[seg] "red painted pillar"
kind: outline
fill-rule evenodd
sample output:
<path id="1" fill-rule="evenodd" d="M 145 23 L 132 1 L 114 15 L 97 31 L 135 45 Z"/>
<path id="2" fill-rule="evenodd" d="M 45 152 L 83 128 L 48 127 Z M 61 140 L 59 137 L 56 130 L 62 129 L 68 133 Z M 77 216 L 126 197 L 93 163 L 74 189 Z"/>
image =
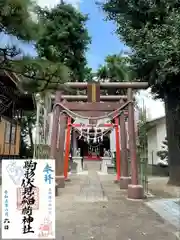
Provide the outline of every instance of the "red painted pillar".
<path id="1" fill-rule="evenodd" d="M 69 158 L 70 148 L 71 140 L 70 142 L 71 138 L 70 140 L 71 136 L 71 117 L 68 117 L 67 125 L 66 138 L 65 149 L 65 153 L 64 168 L 64 177 L 66 181 L 68 177 Z"/>
<path id="2" fill-rule="evenodd" d="M 116 144 L 116 168 L 117 172 L 116 177 L 116 181 L 119 181 L 120 179 L 121 172 L 120 159 L 121 155 L 120 157 L 120 133 L 119 124 L 119 120 L 117 116 L 115 119 L 115 124 L 116 124 L 115 128 Z"/>

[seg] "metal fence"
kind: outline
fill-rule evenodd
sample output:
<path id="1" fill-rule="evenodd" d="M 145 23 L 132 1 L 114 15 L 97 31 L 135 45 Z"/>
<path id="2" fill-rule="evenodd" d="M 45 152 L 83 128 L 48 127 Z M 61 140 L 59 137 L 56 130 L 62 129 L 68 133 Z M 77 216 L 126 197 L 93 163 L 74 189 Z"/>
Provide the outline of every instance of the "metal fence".
<path id="1" fill-rule="evenodd" d="M 146 158 L 141 158 L 139 159 L 138 160 L 138 171 L 139 183 L 143 186 L 145 194 L 148 194 L 148 159 Z"/>

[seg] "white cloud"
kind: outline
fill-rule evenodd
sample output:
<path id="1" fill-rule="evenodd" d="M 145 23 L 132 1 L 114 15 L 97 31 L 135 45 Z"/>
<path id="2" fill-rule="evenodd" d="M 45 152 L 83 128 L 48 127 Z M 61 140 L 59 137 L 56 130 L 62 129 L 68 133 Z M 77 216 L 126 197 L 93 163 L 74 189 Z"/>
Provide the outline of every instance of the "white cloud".
<path id="1" fill-rule="evenodd" d="M 60 3 L 60 0 L 36 0 L 37 4 L 41 6 L 42 7 L 46 7 L 51 8 L 55 6 Z M 71 4 L 77 8 L 79 8 L 80 2 L 82 0 L 66 0 L 64 1 L 70 4 Z"/>

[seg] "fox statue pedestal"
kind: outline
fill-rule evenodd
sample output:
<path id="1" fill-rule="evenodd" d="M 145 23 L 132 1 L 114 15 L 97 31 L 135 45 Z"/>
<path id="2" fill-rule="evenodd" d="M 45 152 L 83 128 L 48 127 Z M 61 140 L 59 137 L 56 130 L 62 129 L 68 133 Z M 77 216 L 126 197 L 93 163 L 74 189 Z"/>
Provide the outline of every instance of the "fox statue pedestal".
<path id="1" fill-rule="evenodd" d="M 75 156 L 71 159 L 73 159 L 73 162 L 77 164 L 76 169 L 76 173 L 80 173 L 83 172 L 81 159 L 83 159 L 79 156 Z"/>
<path id="2" fill-rule="evenodd" d="M 111 165 L 112 164 L 112 160 L 111 157 L 102 157 L 101 170 L 102 173 L 104 174 L 108 174 L 108 165 Z"/>

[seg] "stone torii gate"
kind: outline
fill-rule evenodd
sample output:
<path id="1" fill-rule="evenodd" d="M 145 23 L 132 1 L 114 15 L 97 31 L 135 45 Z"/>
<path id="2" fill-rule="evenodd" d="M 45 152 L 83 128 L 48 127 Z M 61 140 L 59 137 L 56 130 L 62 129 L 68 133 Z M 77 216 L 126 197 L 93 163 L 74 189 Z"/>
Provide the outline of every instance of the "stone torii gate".
<path id="1" fill-rule="evenodd" d="M 87 95 L 63 95 L 62 91 L 56 92 L 53 113 L 53 123 L 51 139 L 50 157 L 56 160 L 56 182 L 60 188 L 65 186 L 64 182 L 67 176 L 68 161 L 70 148 L 70 134 L 72 121 L 76 116 L 78 114 L 85 117 L 89 117 L 91 125 L 96 123 L 92 118 L 97 118 L 112 112 L 114 116 L 111 117 L 116 119 L 115 125 L 120 124 L 120 128 L 121 138 L 119 142 L 116 136 L 116 145 L 121 144 L 121 153 L 120 151 L 120 147 L 116 148 L 117 152 L 117 156 L 119 164 L 117 169 L 120 173 L 118 181 L 119 181 L 121 189 L 127 189 L 128 193 L 128 198 L 135 199 L 140 199 L 144 197 L 143 187 L 138 183 L 138 169 L 136 147 L 136 141 L 134 117 L 134 102 L 133 89 L 148 89 L 148 83 L 144 82 L 112 82 L 104 83 L 70 82 L 64 84 L 68 87 L 76 89 L 87 89 Z M 127 96 L 115 95 L 107 96 L 99 94 L 101 89 L 110 89 L 108 88 L 121 89 L 127 89 Z M 128 117 L 129 150 L 131 163 L 131 177 L 129 177 L 127 150 L 127 138 L 125 124 L 125 118 Z M 65 153 L 64 152 L 65 133 L 67 143 Z M 60 132 L 58 129 L 60 125 Z M 67 132 L 65 130 L 67 126 Z M 121 163 L 119 162 L 121 157 Z M 117 134 L 119 134 L 117 129 Z"/>

